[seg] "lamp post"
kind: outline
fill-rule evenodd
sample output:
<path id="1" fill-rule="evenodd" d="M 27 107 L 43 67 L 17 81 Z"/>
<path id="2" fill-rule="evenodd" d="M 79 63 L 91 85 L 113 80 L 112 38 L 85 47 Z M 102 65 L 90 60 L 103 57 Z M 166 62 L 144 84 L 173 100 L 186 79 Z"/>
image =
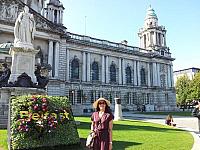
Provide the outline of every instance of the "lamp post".
<path id="1" fill-rule="evenodd" d="M 72 91 L 72 104 L 75 104 L 75 99 L 74 94 L 75 94 L 73 89 Z"/>

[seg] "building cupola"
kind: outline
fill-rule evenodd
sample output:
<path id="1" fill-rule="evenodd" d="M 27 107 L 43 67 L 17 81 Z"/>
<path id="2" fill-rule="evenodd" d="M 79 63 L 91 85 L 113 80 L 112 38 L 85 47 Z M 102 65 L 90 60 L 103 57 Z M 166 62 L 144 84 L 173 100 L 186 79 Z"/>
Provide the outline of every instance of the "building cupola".
<path id="1" fill-rule="evenodd" d="M 166 45 L 166 30 L 164 26 L 159 26 L 158 22 L 158 18 L 153 8 L 150 6 L 147 10 L 146 16 L 144 22 L 144 27 L 140 29 L 138 35 L 140 39 L 140 47 L 149 50 L 157 50 L 168 51 L 168 49 Z"/>
<path id="2" fill-rule="evenodd" d="M 152 7 L 151 9 L 151 5 L 147 10 L 147 13 L 145 18 L 145 22 L 144 26 L 147 28 L 150 27 L 154 27 L 158 26 L 158 19 L 156 14 L 155 13 L 154 9 Z"/>
<path id="3" fill-rule="evenodd" d="M 49 0 L 49 3 L 47 4 L 46 13 L 46 18 L 54 23 L 59 24 L 63 24 L 63 12 L 65 8 L 64 8 L 62 3 L 58 0 Z"/>

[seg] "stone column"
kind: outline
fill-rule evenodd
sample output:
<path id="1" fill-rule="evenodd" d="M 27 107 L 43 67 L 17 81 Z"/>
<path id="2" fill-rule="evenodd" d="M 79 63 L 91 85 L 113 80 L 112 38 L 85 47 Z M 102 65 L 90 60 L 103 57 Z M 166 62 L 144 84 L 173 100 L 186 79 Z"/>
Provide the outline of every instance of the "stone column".
<path id="1" fill-rule="evenodd" d="M 165 33 L 163 39 L 164 37 L 164 46 L 166 46 L 166 35 Z"/>
<path id="2" fill-rule="evenodd" d="M 56 42 L 55 47 L 55 77 L 58 78 L 59 72 L 59 55 L 60 47 L 59 42 Z"/>
<path id="3" fill-rule="evenodd" d="M 61 11 L 61 24 L 63 24 L 63 11 Z"/>
<path id="4" fill-rule="evenodd" d="M 57 10 L 57 24 L 61 23 L 59 22 L 60 20 L 60 12 L 61 11 Z"/>
<path id="5" fill-rule="evenodd" d="M 133 83 L 134 81 L 134 86 L 137 86 L 137 70 L 136 61 L 133 62 L 134 67 L 133 65 L 134 69 L 133 72 L 134 70 L 133 74 L 134 72 L 134 79 Z"/>
<path id="6" fill-rule="evenodd" d="M 89 52 L 87 55 L 87 80 L 89 83 L 90 79 L 90 56 L 91 56 Z"/>
<path id="7" fill-rule="evenodd" d="M 125 68 L 126 70 L 125 66 L 125 63 L 123 58 L 122 61 L 122 73 L 123 85 L 127 84 L 126 83 L 126 75 Z"/>
<path id="8" fill-rule="evenodd" d="M 56 10 L 52 10 L 52 14 L 51 19 L 52 17 L 52 22 L 54 22 L 55 16 L 54 15 L 54 11 Z"/>
<path id="9" fill-rule="evenodd" d="M 150 67 L 148 62 L 147 64 L 147 78 L 148 82 L 147 80 L 147 84 L 150 88 L 151 85 L 150 74 Z"/>
<path id="10" fill-rule="evenodd" d="M 156 32 L 154 32 L 153 43 L 155 46 L 156 44 Z"/>
<path id="11" fill-rule="evenodd" d="M 170 71 L 171 77 L 171 83 L 172 87 L 174 87 L 174 83 L 173 72 L 173 66 L 171 64 L 170 67 L 171 73 Z"/>
<path id="12" fill-rule="evenodd" d="M 153 86 L 157 86 L 157 67 L 155 62 L 153 62 Z"/>
<path id="13" fill-rule="evenodd" d="M 66 60 L 67 58 L 66 63 L 66 68 L 67 66 L 66 71 L 66 80 L 69 81 L 69 75 L 70 71 L 69 67 L 70 69 L 69 62 L 69 49 L 67 49 L 66 51 L 67 55 L 66 53 Z"/>
<path id="14" fill-rule="evenodd" d="M 164 46 L 163 38 L 163 34 L 160 34 L 160 38 L 161 46 Z"/>
<path id="15" fill-rule="evenodd" d="M 53 41 L 49 41 L 49 51 L 48 51 L 48 64 L 50 64 L 52 68 L 53 67 Z M 49 72 L 49 76 L 52 76 L 52 70 Z M 53 69 L 53 68 L 52 69 Z"/>
<path id="16" fill-rule="evenodd" d="M 106 83 L 109 83 L 109 70 L 108 61 L 109 57 L 107 55 L 106 58 Z"/>
<path id="17" fill-rule="evenodd" d="M 172 87 L 171 82 L 171 69 L 169 64 L 168 66 L 168 70 L 167 75 L 168 81 L 167 79 L 168 83 L 167 81 L 168 85 L 168 88 L 171 88 Z"/>
<path id="18" fill-rule="evenodd" d="M 119 83 L 121 86 L 122 82 L 122 69 L 121 71 L 122 67 L 121 62 L 121 58 L 117 59 L 119 60 Z"/>
<path id="19" fill-rule="evenodd" d="M 160 65 L 161 64 L 157 63 L 157 81 L 159 88 L 161 86 L 160 83 Z"/>
<path id="20" fill-rule="evenodd" d="M 156 32 L 156 45 L 158 45 L 158 40 L 159 42 L 158 36 L 158 32 Z"/>
<path id="21" fill-rule="evenodd" d="M 85 83 L 86 79 L 86 71 L 85 73 L 86 69 L 86 56 L 85 52 L 81 53 L 83 54 L 83 58 L 81 59 L 83 59 L 82 66 L 82 81 L 84 81 Z"/>
<path id="22" fill-rule="evenodd" d="M 59 10 L 59 15 L 60 13 L 59 17 L 59 21 L 60 19 L 59 23 L 63 23 L 61 22 L 62 10 Z"/>
<path id="23" fill-rule="evenodd" d="M 138 86 L 142 85 L 141 84 L 141 80 L 140 71 L 140 63 L 141 62 L 137 61 L 137 72 Z"/>
<path id="24" fill-rule="evenodd" d="M 101 65 L 102 66 L 101 75 L 102 83 L 105 83 L 105 64 L 104 55 L 101 56 L 102 59 L 101 62 L 102 60 Z"/>

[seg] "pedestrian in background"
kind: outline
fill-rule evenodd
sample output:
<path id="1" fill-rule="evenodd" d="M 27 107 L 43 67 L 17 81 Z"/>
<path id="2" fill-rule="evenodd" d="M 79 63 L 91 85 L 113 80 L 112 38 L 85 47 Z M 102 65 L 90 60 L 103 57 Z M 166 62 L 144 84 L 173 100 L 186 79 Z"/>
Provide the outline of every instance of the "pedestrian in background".
<path id="1" fill-rule="evenodd" d="M 176 126 L 176 124 L 174 122 L 173 118 L 171 114 L 168 114 L 167 118 L 166 116 L 165 124 L 169 125 L 170 126 Z"/>
<path id="2" fill-rule="evenodd" d="M 200 133 L 200 102 L 199 100 L 196 104 L 196 105 L 192 112 L 192 116 L 199 118 L 198 119 L 198 128 Z"/>

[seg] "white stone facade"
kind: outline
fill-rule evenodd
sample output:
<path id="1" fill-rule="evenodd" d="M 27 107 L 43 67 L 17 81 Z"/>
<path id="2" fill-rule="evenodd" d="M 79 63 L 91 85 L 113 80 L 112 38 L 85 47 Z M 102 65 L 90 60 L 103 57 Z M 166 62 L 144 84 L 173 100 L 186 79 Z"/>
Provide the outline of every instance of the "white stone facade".
<path id="1" fill-rule="evenodd" d="M 51 64 L 53 70 L 49 73 L 50 79 L 47 89 L 48 94 L 51 95 L 68 96 L 71 102 L 74 114 L 81 114 L 92 111 L 92 102 L 100 97 L 104 97 L 111 101 L 111 108 L 114 109 L 114 97 L 120 97 L 122 101 L 122 109 L 132 110 L 136 111 L 140 106 L 144 105 L 149 106 L 149 111 L 166 110 L 172 110 L 176 109 L 175 92 L 173 82 L 173 68 L 171 54 L 164 44 L 164 48 L 161 44 L 159 50 L 149 51 L 149 49 L 134 47 L 119 43 L 110 42 L 105 40 L 101 40 L 90 37 L 75 34 L 65 31 L 66 29 L 62 24 L 64 7 L 62 5 L 58 0 L 54 0 L 43 10 L 48 10 L 47 20 L 43 15 L 35 11 L 31 10 L 36 21 L 36 30 L 35 39 L 33 43 L 34 48 L 41 51 L 40 62 Z M 4 20 L 0 22 L 0 43 L 14 42 L 13 34 L 14 20 L 7 22 L 1 14 L 0 20 Z M 11 4 L 17 6 L 19 12 L 23 9 L 23 3 L 19 0 L 8 1 L 4 4 L 8 6 Z M 49 14 L 56 14 L 57 21 Z M 60 13 L 55 13 L 51 12 L 52 8 L 57 11 Z M 29 6 L 33 5 L 28 1 Z M 148 32 L 148 27 L 144 29 Z M 1 6 L 0 11 L 3 9 Z M 161 52 L 163 49 L 164 53 Z"/>
<path id="2" fill-rule="evenodd" d="M 188 76 L 189 79 L 192 80 L 197 72 L 200 72 L 200 68 L 191 67 L 193 68 L 188 68 L 180 70 L 177 70 L 173 72 L 174 80 L 174 86 L 175 86 L 177 79 L 184 75 Z"/>

